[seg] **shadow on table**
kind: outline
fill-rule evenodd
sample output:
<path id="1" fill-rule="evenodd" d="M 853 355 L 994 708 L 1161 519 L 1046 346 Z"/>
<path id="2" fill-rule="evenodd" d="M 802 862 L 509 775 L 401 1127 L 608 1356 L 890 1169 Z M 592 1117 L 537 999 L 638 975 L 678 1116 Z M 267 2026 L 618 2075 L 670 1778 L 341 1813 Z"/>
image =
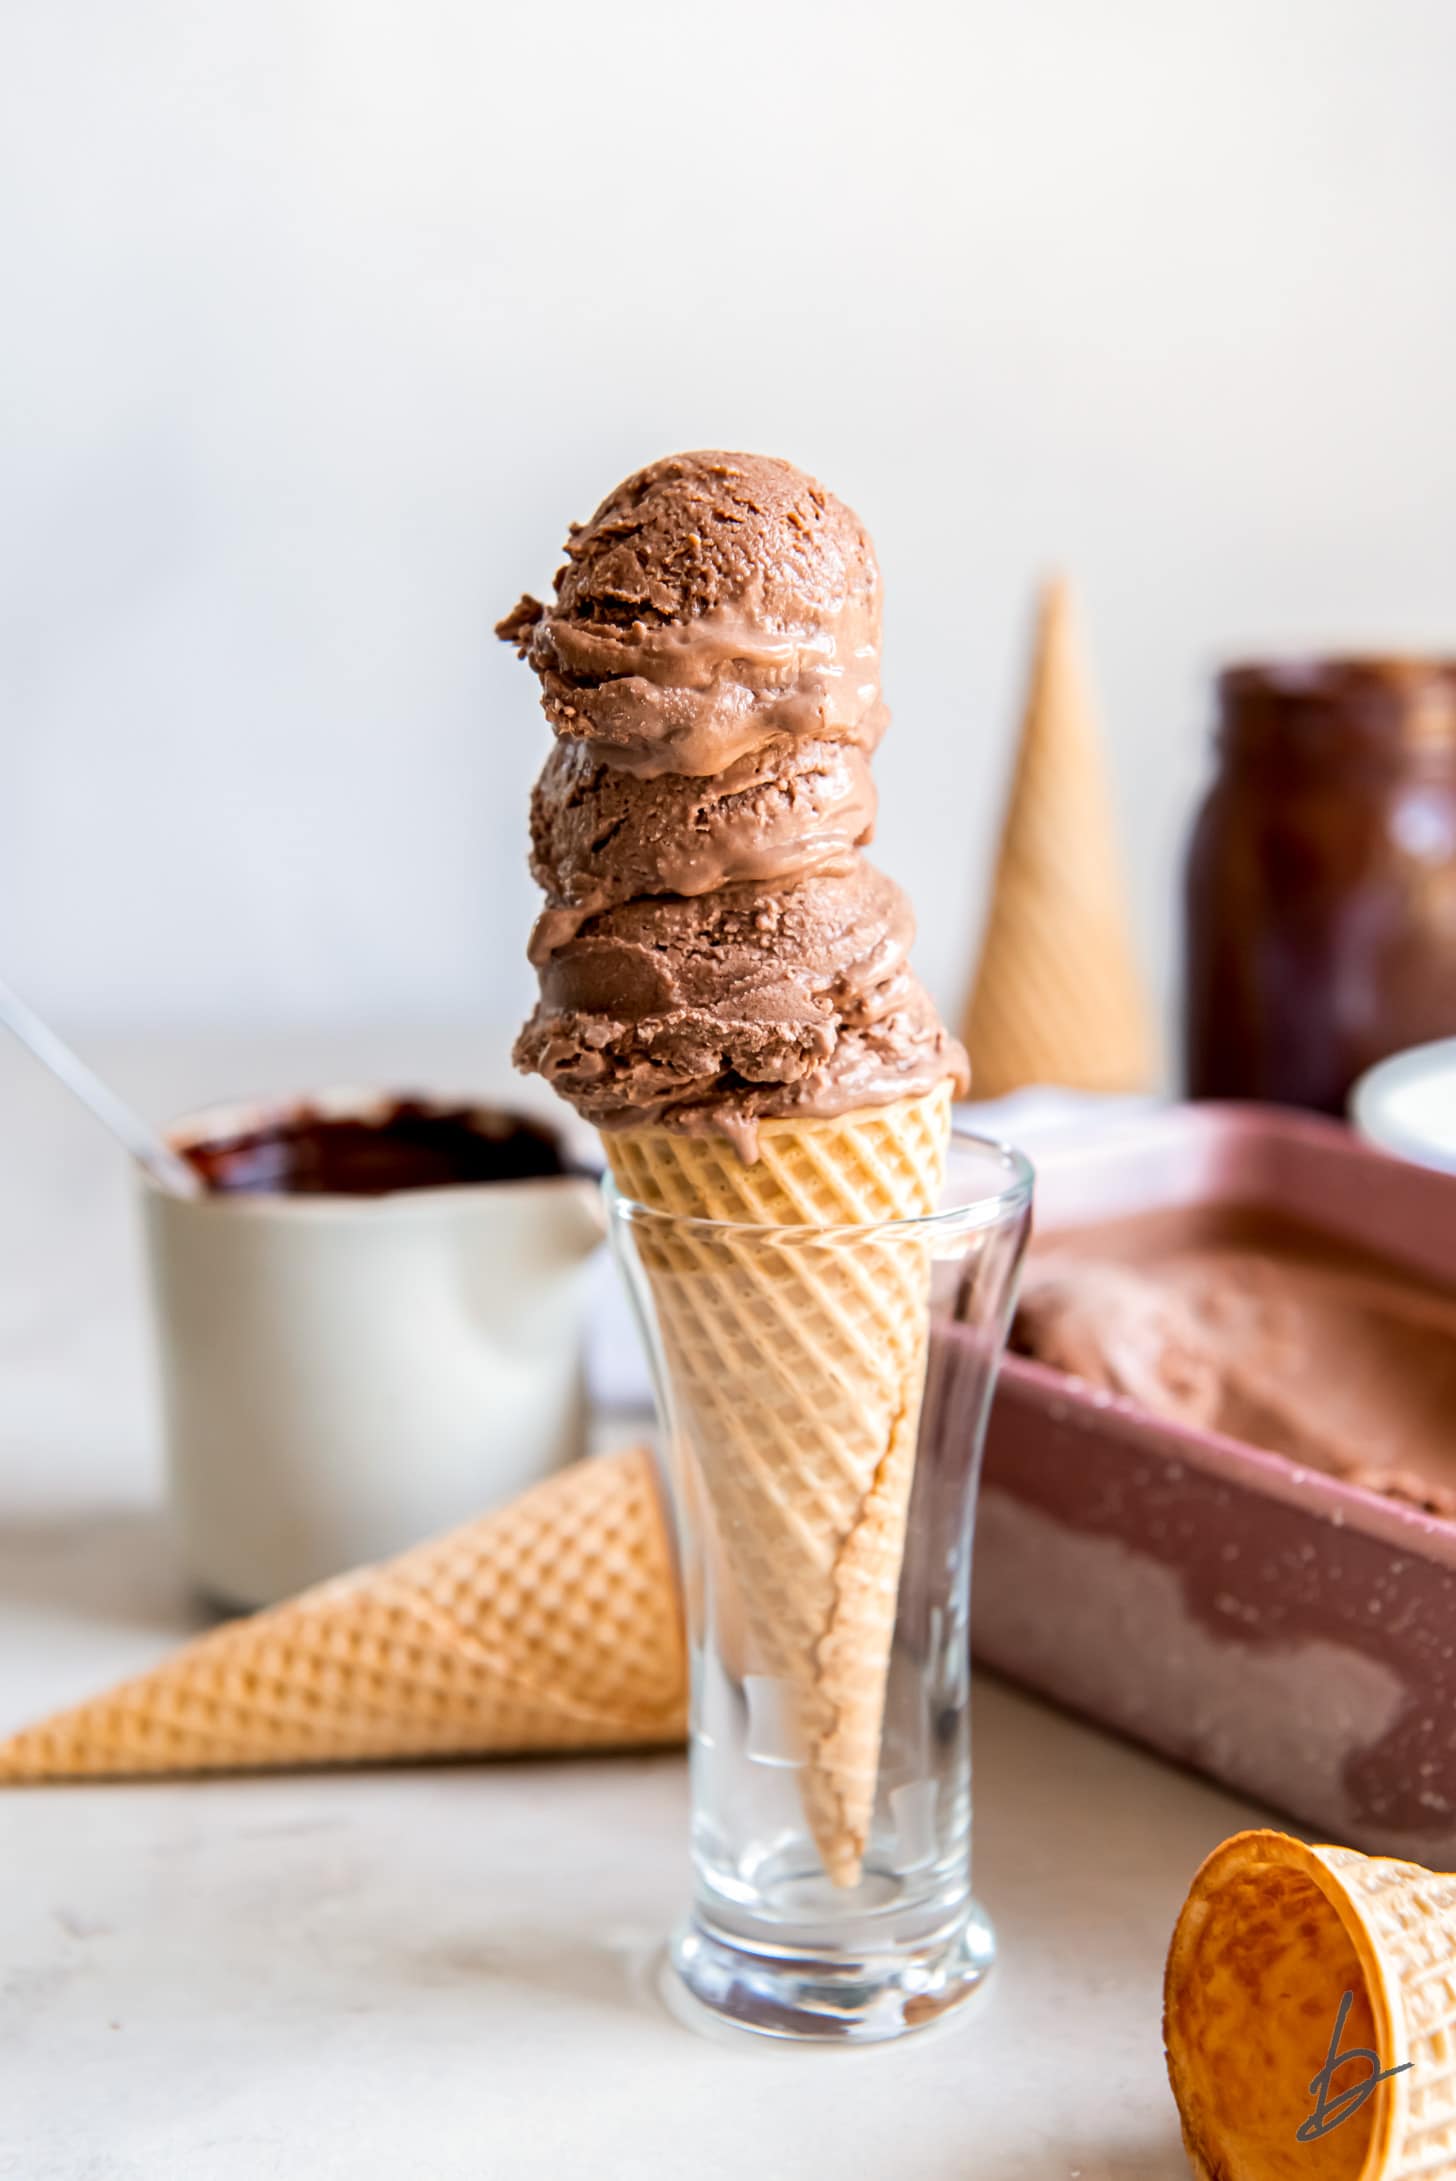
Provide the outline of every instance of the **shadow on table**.
<path id="1" fill-rule="evenodd" d="M 663 1955 L 663 1931 L 643 1926 L 587 1934 L 577 1929 L 554 1933 L 537 1923 L 516 1932 L 495 1933 L 487 1940 L 427 1949 L 394 1951 L 392 1967 L 402 1986 L 419 1990 L 458 1984 L 507 1983 L 547 1999 L 652 2017 L 665 2023 L 667 2016 L 656 1986 Z"/>
<path id="2" fill-rule="evenodd" d="M 183 1635 L 211 1625 L 218 1616 L 189 1587 L 178 1563 L 165 1518 L 160 1511 L 132 1506 L 98 1506 L 57 1514 L 0 1516 L 0 1597 L 9 1609 L 29 1609 L 90 1625 Z"/>

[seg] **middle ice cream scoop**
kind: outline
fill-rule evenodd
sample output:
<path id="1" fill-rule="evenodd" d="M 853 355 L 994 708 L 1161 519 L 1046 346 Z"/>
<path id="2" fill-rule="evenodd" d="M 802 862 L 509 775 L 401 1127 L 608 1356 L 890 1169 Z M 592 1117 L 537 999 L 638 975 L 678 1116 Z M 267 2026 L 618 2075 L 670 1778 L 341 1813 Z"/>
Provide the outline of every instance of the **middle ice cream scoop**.
<path id="1" fill-rule="evenodd" d="M 643 781 L 603 761 L 584 742 L 558 740 L 533 791 L 531 811 L 531 870 L 549 899 L 530 951 L 536 965 L 591 915 L 635 897 L 668 894 L 694 897 L 737 882 L 771 884 L 842 866 L 872 837 L 876 798 L 866 753 L 852 744 L 825 740 L 797 744 L 777 737 L 712 776 L 669 774 Z"/>

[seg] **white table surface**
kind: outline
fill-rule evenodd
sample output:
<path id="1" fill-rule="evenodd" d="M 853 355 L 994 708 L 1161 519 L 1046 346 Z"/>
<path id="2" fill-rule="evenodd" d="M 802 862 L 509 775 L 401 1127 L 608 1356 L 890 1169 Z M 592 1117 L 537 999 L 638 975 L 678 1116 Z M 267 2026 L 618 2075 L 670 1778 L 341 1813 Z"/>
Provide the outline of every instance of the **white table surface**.
<path id="1" fill-rule="evenodd" d="M 494 2180 L 496 2176 L 880 2181 L 1174 2181 L 1186 2172 L 1161 2062 L 1159 1981 L 1164 1946 L 1193 1869 L 1217 1840 L 1264 1814 L 984 1679 L 976 1695 L 977 1885 L 999 1928 L 1002 1955 L 991 1985 L 958 2022 L 896 2048 L 830 2053 L 692 2034 L 666 2011 L 654 1986 L 659 1947 L 686 1886 L 686 1777 L 678 1757 L 93 1788 L 0 1790 L 0 2174 L 36 2181 Z M 172 1559 L 163 1518 L 136 1245 L 123 1157 L 28 1061 L 7 1046 L 0 1069 L 0 1730 L 86 1694 L 162 1655 L 202 1619 Z M 371 1037 L 174 1038 L 93 1044 L 90 1054 L 155 1118 L 229 1095 L 337 1080 L 501 1086 L 498 1040 L 401 1032 Z"/>

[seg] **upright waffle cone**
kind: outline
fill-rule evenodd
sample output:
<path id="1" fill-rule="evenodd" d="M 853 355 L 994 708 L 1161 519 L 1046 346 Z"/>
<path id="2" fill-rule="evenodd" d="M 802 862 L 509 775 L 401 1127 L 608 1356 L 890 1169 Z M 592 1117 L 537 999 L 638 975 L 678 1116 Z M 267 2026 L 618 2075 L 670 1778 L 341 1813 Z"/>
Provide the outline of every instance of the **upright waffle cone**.
<path id="1" fill-rule="evenodd" d="M 701 1498 L 711 1534 L 720 1629 L 735 1628 L 743 1671 L 778 1679 L 791 1693 L 800 1742 L 800 1783 L 805 1812 L 828 1875 L 841 1886 L 857 1882 L 874 1804 L 886 1683 L 927 1354 L 929 1265 L 923 1237 L 887 1233 L 847 1248 L 648 1224 L 637 1243 L 653 1292 L 686 1489 Z M 652 1209 L 696 1219 L 769 1226 L 859 1226 L 923 1215 L 935 1209 L 944 1175 L 952 1087 L 946 1082 L 925 1096 L 829 1118 L 761 1123 L 757 1159 L 746 1165 L 725 1139 L 651 1128 L 607 1136 L 606 1153 L 622 1193 Z"/>
<path id="2" fill-rule="evenodd" d="M 1145 1089 L 1153 1074 L 1155 1042 L 1148 1001 L 1131 942 L 1124 886 L 1091 697 L 1066 584 L 1049 584 L 1040 601 L 1032 671 L 981 951 L 962 1031 L 980 1097 L 996 1097 L 1036 1082 L 1092 1091 Z"/>
<path id="3" fill-rule="evenodd" d="M 1165 2021 L 1168 2067 L 1190 2161 L 1199 2181 L 1399 2181 L 1456 2177 L 1456 1877 L 1338 1847 L 1309 1845 L 1273 1831 L 1248 1831 L 1223 1842 L 1198 1871 L 1174 1932 L 1166 1974 Z M 1344 1994 L 1353 1995 L 1337 2048 L 1350 2056 L 1321 2087 Z M 1387 2070 L 1396 2070 L 1360 2099 L 1349 2094 Z"/>
<path id="4" fill-rule="evenodd" d="M 0 1781 L 30 1781 L 635 1746 L 679 1741 L 685 1731 L 685 1670 L 676 1585 L 649 1456 L 637 1448 L 575 1464 L 500 1510 L 390 1561 L 324 1584 L 272 1610 L 220 1627 L 147 1675 L 0 1743 Z"/>

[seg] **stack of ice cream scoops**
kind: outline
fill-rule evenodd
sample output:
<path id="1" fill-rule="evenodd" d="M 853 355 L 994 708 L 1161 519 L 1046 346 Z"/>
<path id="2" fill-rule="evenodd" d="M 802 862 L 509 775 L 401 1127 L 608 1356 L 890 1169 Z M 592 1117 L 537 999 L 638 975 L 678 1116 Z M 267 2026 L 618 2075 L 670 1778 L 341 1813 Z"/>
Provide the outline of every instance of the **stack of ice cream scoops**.
<path id="1" fill-rule="evenodd" d="M 628 479 L 570 539 L 552 606 L 526 597 L 500 627 L 537 672 L 556 743 L 532 798 L 532 869 L 549 898 L 530 945 L 542 999 L 515 1052 L 605 1132 L 609 1157 L 648 1130 L 670 1132 L 673 1143 L 731 1140 L 746 1167 L 757 1161 L 763 1122 L 811 1123 L 934 1095 L 965 1078 L 965 1064 L 907 963 L 913 921 L 903 894 L 858 854 L 872 832 L 876 801 L 868 763 L 888 721 L 879 686 L 880 580 L 870 541 L 850 510 L 790 465 L 760 457 L 699 454 L 664 460 Z"/>

